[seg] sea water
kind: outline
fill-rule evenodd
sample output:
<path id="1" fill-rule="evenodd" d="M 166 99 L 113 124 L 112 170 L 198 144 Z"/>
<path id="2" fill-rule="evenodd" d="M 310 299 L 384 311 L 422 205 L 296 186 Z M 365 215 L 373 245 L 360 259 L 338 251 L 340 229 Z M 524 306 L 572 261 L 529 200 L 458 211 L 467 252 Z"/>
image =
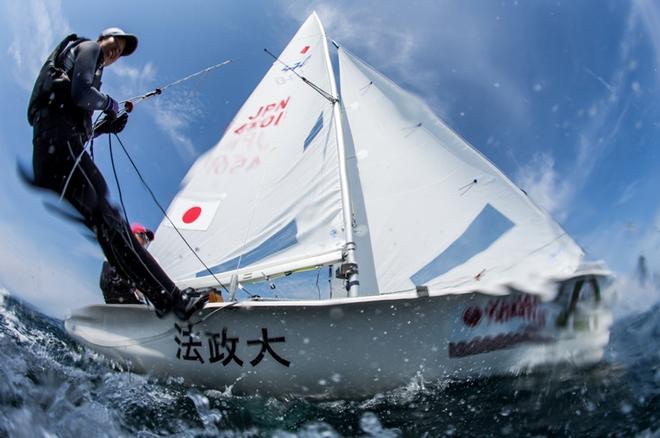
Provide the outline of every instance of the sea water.
<path id="1" fill-rule="evenodd" d="M 362 400 L 340 400 L 330 401 L 233 395 L 231 387 L 222 390 L 188 387 L 179 379 L 160 380 L 127 372 L 121 366 L 77 344 L 68 337 L 61 321 L 49 318 L 4 291 L 0 298 L 0 436 L 24 437 L 79 436 L 183 436 L 274 436 L 278 437 L 393 436 L 660 436 L 660 305 L 617 320 L 612 328 L 612 336 L 604 359 L 596 365 L 580 367 L 567 364 L 522 375 L 460 381 L 427 381 L 420 375 L 403 387 Z"/>

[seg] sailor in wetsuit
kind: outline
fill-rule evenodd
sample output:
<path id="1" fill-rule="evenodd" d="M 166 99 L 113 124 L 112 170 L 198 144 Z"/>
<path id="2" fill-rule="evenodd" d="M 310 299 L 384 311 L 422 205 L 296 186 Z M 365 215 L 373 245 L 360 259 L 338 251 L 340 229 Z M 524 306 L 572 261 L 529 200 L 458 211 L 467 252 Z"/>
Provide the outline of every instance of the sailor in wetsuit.
<path id="1" fill-rule="evenodd" d="M 109 203 L 107 183 L 85 149 L 85 145 L 93 136 L 103 133 L 119 133 L 124 127 L 128 118 L 127 113 L 118 118 L 119 106 L 116 100 L 100 91 L 103 68 L 113 64 L 119 57 L 130 55 L 137 47 L 137 38 L 118 28 L 104 30 L 96 41 L 80 39 L 73 35 L 64 40 L 46 61 L 35 84 L 28 111 L 28 118 L 33 127 L 33 157 L 34 185 L 53 191 L 68 200 L 80 213 L 86 226 L 93 231 L 109 263 L 125 278 L 131 281 L 155 307 L 159 317 L 171 311 L 180 319 L 187 319 L 205 304 L 205 297 L 180 291 L 149 253 L 141 246 L 116 208 Z M 107 116 L 94 133 L 92 117 L 95 110 L 103 111 Z"/>
<path id="2" fill-rule="evenodd" d="M 103 262 L 100 280 L 100 287 L 103 293 L 104 299 L 107 304 L 145 304 L 143 294 L 137 290 L 131 281 L 120 275 L 114 267 L 106 261 Z M 142 247 L 147 248 L 150 242 L 154 240 L 154 233 L 149 229 L 138 223 L 131 224 L 131 231 Z"/>

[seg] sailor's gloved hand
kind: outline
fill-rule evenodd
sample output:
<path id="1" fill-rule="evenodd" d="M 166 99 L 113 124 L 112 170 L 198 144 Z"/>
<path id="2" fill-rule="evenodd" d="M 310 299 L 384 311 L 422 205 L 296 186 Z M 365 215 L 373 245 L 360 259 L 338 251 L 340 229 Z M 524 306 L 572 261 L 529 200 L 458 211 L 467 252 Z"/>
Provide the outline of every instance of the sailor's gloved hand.
<path id="1" fill-rule="evenodd" d="M 94 137 L 104 134 L 110 134 L 112 133 L 117 134 L 121 132 L 125 127 L 127 123 L 128 118 L 128 114 L 126 112 L 120 116 L 115 118 L 107 115 L 94 127 Z"/>
<path id="2" fill-rule="evenodd" d="M 118 102 L 111 97 L 107 96 L 108 100 L 105 107 L 104 112 L 105 113 L 110 116 L 114 118 L 119 111 L 119 106 Z"/>

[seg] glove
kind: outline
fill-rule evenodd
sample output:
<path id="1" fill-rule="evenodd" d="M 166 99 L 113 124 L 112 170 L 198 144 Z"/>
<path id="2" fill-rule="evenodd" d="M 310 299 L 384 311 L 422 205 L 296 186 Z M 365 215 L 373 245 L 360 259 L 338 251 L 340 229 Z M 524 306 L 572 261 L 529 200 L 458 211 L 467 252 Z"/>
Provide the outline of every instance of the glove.
<path id="1" fill-rule="evenodd" d="M 119 106 L 118 102 L 111 97 L 107 95 L 108 99 L 104 112 L 108 115 L 115 117 L 116 115 L 119 111 Z"/>
<path id="2" fill-rule="evenodd" d="M 124 114 L 116 118 L 111 117 L 110 115 L 106 115 L 94 128 L 94 137 L 104 134 L 110 134 L 112 133 L 117 134 L 121 132 L 125 127 L 127 123 L 128 118 L 128 114 L 124 112 Z"/>

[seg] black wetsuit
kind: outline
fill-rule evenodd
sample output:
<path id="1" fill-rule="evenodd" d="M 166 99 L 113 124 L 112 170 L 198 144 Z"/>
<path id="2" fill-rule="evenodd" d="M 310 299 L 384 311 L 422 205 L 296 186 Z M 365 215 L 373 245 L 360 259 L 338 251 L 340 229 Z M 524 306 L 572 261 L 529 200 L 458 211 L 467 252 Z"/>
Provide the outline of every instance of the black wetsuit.
<path id="1" fill-rule="evenodd" d="M 105 302 L 109 304 L 143 304 L 136 296 L 134 292 L 135 288 L 131 282 L 127 280 L 117 272 L 115 268 L 106 261 L 103 264 L 99 284 L 103 294 Z"/>
<path id="2" fill-rule="evenodd" d="M 108 197 L 108 188 L 102 174 L 84 149 L 84 145 L 92 137 L 92 115 L 95 110 L 104 110 L 108 104 L 109 97 L 100 92 L 103 60 L 103 54 L 98 43 L 91 41 L 78 42 L 69 44 L 69 49 L 62 52 L 59 61 L 71 80 L 70 95 L 44 106 L 37 113 L 33 121 L 33 166 L 36 185 L 53 191 L 60 196 L 64 190 L 64 196 L 81 214 L 87 227 L 95 233 L 98 241 L 108 261 L 124 277 L 132 282 L 161 313 L 166 313 L 172 308 L 172 302 L 180 292 L 154 259 L 139 243 L 130 230 L 129 226 L 117 209 L 110 204 Z M 77 158 L 80 162 L 74 167 Z M 35 89 L 40 85 L 38 79 Z"/>

